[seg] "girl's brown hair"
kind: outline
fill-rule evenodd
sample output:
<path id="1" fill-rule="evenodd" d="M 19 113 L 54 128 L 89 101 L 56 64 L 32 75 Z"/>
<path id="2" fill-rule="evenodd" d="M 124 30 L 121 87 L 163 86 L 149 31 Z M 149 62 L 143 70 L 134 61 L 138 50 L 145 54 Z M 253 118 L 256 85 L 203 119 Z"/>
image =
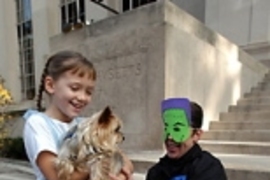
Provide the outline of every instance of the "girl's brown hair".
<path id="1" fill-rule="evenodd" d="M 82 77 L 86 74 L 93 80 L 96 80 L 96 72 L 94 67 L 92 63 L 85 57 L 79 53 L 78 52 L 70 51 L 60 51 L 49 58 L 46 63 L 42 73 L 41 78 L 39 89 L 37 97 L 37 109 L 41 111 L 42 109 L 42 99 L 43 93 L 45 90 L 45 82 L 44 82 L 46 77 L 49 76 L 56 80 L 64 73 L 68 71 L 70 71 L 75 74 L 75 73 Z"/>

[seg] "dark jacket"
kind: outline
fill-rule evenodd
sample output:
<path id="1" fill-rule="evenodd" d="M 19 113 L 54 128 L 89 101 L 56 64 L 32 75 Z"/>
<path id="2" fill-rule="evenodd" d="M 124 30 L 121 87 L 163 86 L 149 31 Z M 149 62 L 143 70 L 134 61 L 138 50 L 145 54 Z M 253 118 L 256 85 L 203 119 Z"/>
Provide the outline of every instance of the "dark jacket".
<path id="1" fill-rule="evenodd" d="M 184 156 L 178 159 L 169 159 L 166 155 L 162 158 L 160 160 L 157 164 L 150 168 L 147 174 L 146 180 L 227 180 L 226 174 L 224 169 L 220 161 L 209 153 L 202 150 L 198 144 L 195 144 Z"/>

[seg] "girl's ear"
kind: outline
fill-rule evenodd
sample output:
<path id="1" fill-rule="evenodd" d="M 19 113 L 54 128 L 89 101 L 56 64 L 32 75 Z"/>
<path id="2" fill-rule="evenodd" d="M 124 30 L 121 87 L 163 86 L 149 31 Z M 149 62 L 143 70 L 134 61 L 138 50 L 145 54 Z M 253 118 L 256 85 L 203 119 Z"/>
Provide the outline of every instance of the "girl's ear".
<path id="1" fill-rule="evenodd" d="M 46 78 L 45 76 L 44 83 L 44 88 L 45 92 L 50 93 L 48 94 L 53 94 L 55 91 L 54 85 L 54 81 L 52 77 L 48 76 Z"/>

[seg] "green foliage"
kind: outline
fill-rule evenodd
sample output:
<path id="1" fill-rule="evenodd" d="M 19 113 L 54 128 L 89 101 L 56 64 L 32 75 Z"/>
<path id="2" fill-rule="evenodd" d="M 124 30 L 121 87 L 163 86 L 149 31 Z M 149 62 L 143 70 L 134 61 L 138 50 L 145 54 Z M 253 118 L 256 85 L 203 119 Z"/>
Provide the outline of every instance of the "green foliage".
<path id="1" fill-rule="evenodd" d="M 12 104 L 13 100 L 12 99 L 11 94 L 4 86 L 4 81 L 0 76 L 0 156 L 3 157 L 9 157 L 21 159 L 25 159 L 25 150 L 23 144 L 22 138 L 16 138 L 12 139 L 7 137 L 8 132 L 7 131 L 6 125 L 6 121 L 10 119 L 11 117 L 6 111 L 7 107 Z"/>
<path id="2" fill-rule="evenodd" d="M 0 139 L 1 139 L 5 138 L 7 133 L 5 127 L 5 121 L 11 117 L 6 113 L 5 112 L 7 106 L 11 104 L 12 104 L 13 100 L 12 99 L 11 93 L 4 87 L 4 81 L 0 76 Z M 1 149 L 1 145 L 0 147 Z"/>
<path id="3" fill-rule="evenodd" d="M 5 138 L 0 141 L 2 148 L 0 148 L 0 157 L 11 158 L 13 159 L 28 160 L 27 157 L 23 141 L 24 140 L 20 137 L 16 137 L 18 138 Z"/>

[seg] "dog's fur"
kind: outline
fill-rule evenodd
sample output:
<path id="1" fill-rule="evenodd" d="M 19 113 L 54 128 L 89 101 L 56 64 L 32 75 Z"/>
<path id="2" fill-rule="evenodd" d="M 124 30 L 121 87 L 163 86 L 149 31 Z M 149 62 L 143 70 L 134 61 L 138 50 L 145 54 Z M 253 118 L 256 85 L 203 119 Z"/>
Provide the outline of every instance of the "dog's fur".
<path id="1" fill-rule="evenodd" d="M 82 121 L 76 126 L 70 130 L 64 140 L 60 149 L 56 163 L 56 168 L 58 172 L 58 178 L 61 180 L 66 180 L 70 179 L 71 175 L 74 171 L 81 171 L 90 172 L 89 179 L 94 180 L 109 180 L 109 174 L 113 174 L 117 175 L 120 171 L 123 166 L 123 157 L 117 145 L 123 141 L 123 136 L 119 129 L 122 127 L 122 122 L 112 111 L 108 106 L 104 110 L 95 114 L 91 117 Z"/>

